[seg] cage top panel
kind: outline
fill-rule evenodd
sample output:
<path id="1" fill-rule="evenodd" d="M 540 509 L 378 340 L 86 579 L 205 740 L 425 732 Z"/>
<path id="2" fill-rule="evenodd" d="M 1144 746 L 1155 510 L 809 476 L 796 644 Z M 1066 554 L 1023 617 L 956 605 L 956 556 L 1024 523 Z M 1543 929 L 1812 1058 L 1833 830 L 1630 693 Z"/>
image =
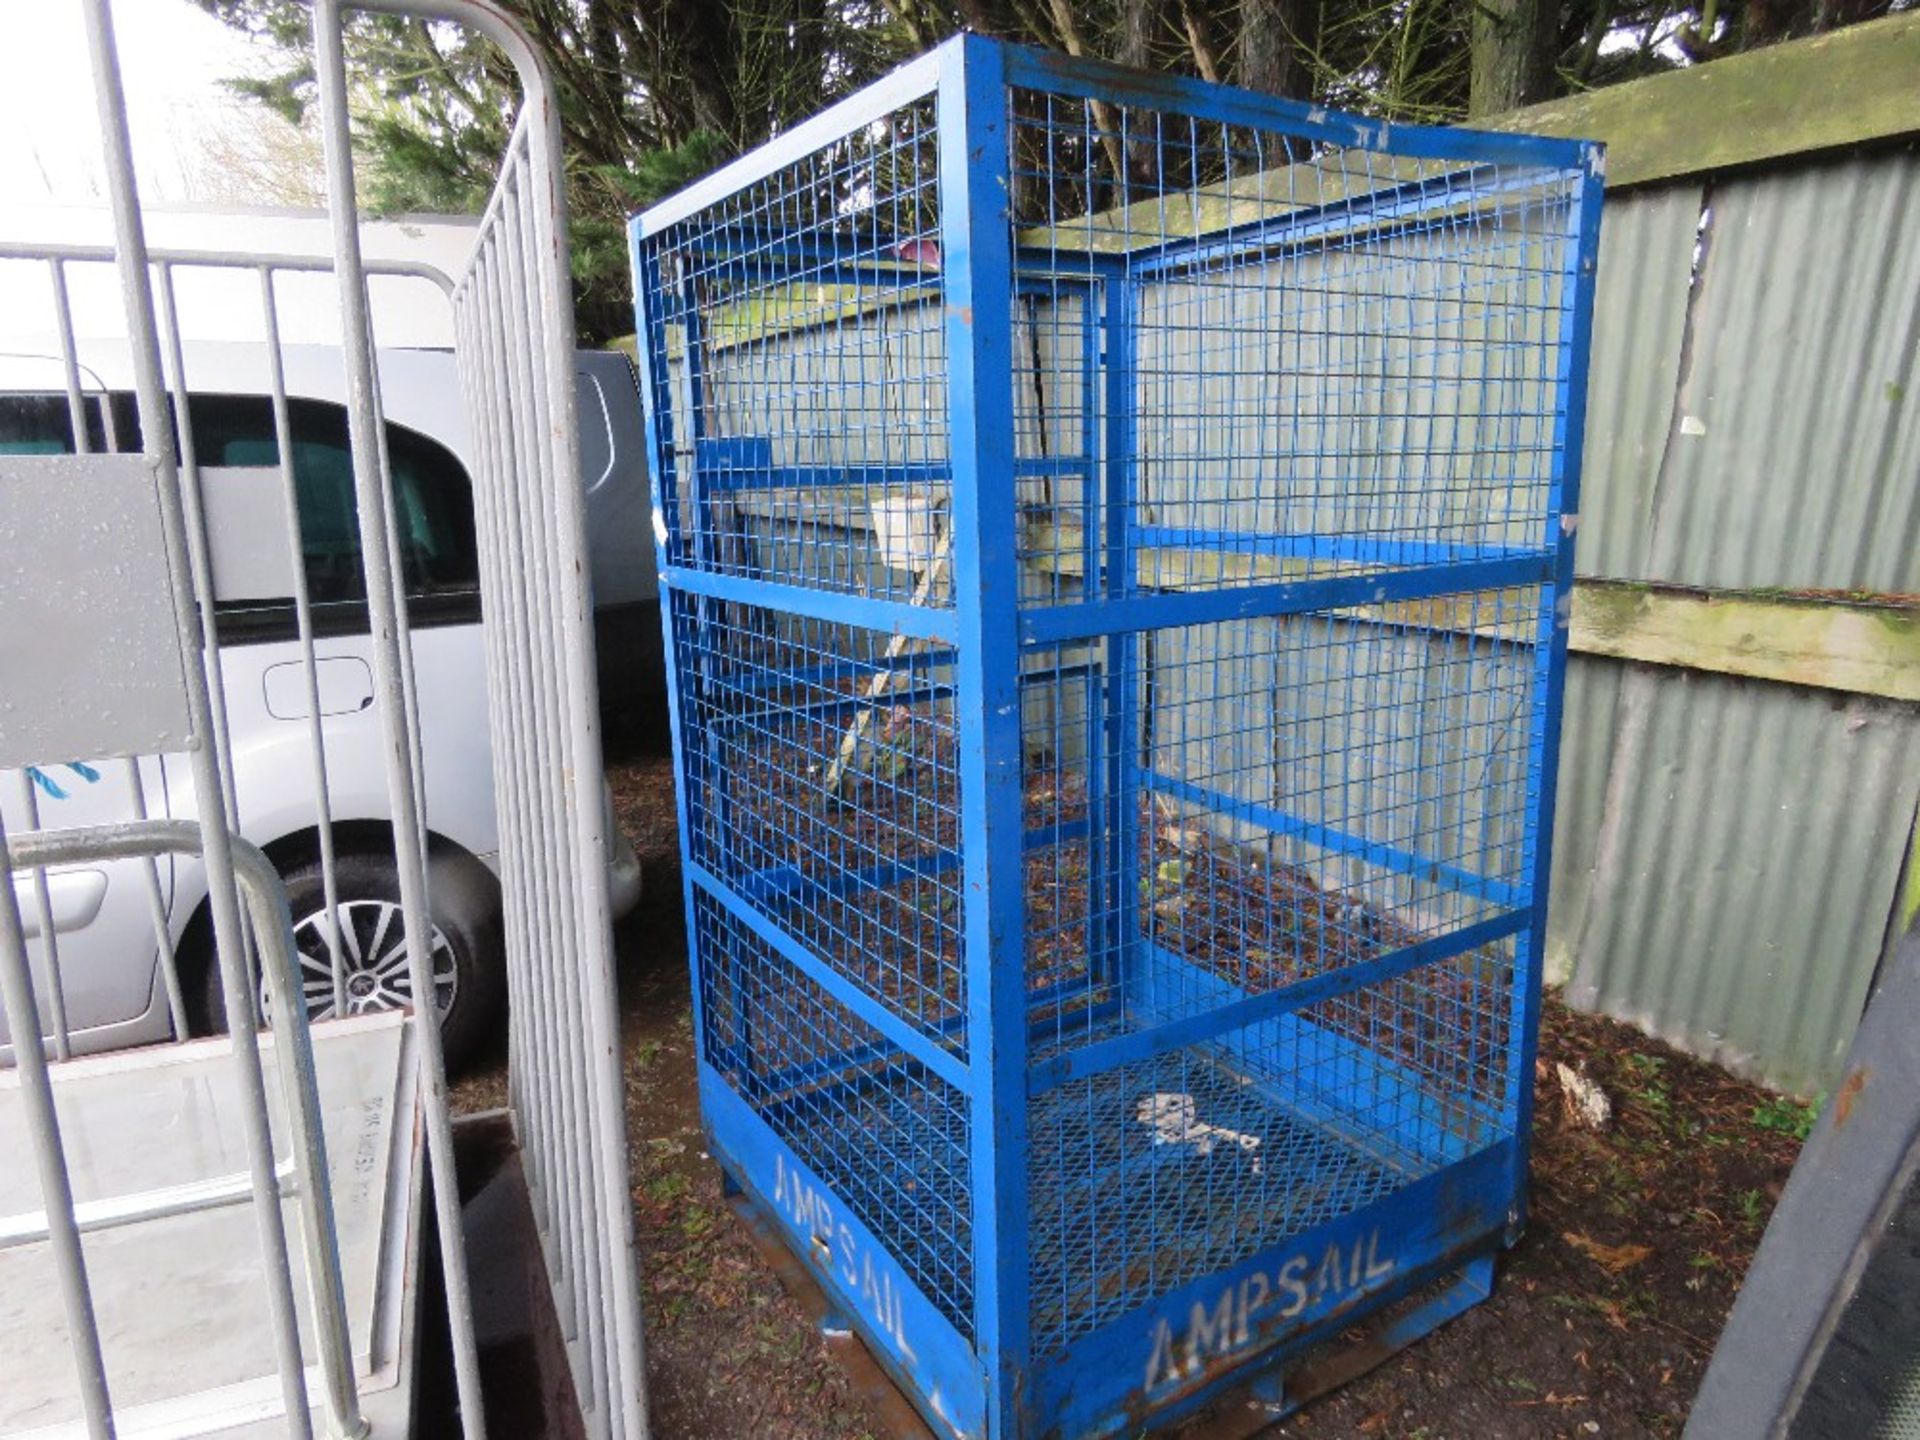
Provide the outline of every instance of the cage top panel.
<path id="1" fill-rule="evenodd" d="M 1321 154 L 1336 151 L 1465 163 L 1604 173 L 1604 147 L 1597 142 L 1398 123 L 1182 76 L 1138 70 L 963 33 L 638 215 L 630 224 L 635 241 L 651 237 L 764 180 L 841 139 L 882 122 L 897 109 L 936 94 L 944 80 L 963 82 L 969 73 L 987 76 L 994 84 L 1110 106 L 1124 106 L 1297 137 Z"/>

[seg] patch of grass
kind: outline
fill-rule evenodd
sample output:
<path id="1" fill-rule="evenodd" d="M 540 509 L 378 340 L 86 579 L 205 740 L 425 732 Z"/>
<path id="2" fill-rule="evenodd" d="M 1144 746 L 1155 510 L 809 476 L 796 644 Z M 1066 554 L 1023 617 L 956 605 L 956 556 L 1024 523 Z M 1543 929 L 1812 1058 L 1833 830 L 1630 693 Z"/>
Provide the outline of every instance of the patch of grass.
<path id="1" fill-rule="evenodd" d="M 668 1171 L 649 1179 L 644 1187 L 650 1198 L 661 1204 L 671 1204 L 685 1195 L 689 1187 L 686 1175 L 676 1171 Z"/>
<path id="2" fill-rule="evenodd" d="M 1766 1213 L 1766 1203 L 1764 1193 L 1756 1188 L 1741 1190 L 1736 1197 L 1736 1207 L 1741 1218 L 1749 1224 L 1758 1225 L 1764 1220 Z"/>
<path id="3" fill-rule="evenodd" d="M 1797 1141 L 1805 1142 L 1818 1116 L 1821 1102 L 1818 1097 L 1812 1101 L 1803 1101 L 1789 1097 L 1773 1097 L 1755 1106 L 1751 1113 L 1752 1122 L 1757 1128 L 1789 1136 Z"/>
<path id="4" fill-rule="evenodd" d="M 1628 1097 L 1664 1128 L 1673 1118 L 1672 1093 L 1665 1072 L 1669 1062 L 1664 1056 L 1631 1053 L 1623 1057 Z"/>
<path id="5" fill-rule="evenodd" d="M 1624 1160 L 1611 1153 L 1601 1153 L 1593 1159 L 1597 1192 L 1605 1209 L 1616 1217 L 1627 1218 L 1638 1214 L 1642 1183 L 1636 1170 Z M 1628 1148 L 1639 1149 L 1645 1147 L 1633 1146 Z"/>

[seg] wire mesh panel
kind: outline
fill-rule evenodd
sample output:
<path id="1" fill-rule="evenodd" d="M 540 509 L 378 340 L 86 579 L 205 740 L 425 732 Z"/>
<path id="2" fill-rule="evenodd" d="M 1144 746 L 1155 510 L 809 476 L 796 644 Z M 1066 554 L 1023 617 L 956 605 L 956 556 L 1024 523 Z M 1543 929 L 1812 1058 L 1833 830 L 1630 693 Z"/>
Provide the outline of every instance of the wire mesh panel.
<path id="1" fill-rule="evenodd" d="M 636 220 L 633 249 L 667 609 L 706 1114 L 716 1155 L 798 1249 L 940 1430 L 958 1435 L 1106 1435 L 1179 1418 L 1233 1378 L 1279 1369 L 1377 1307 L 1402 1303 L 1386 1335 L 1400 1344 L 1486 1293 L 1492 1252 L 1518 1231 L 1601 158 L 1574 142 L 1387 126 L 1250 94 L 960 38 Z"/>

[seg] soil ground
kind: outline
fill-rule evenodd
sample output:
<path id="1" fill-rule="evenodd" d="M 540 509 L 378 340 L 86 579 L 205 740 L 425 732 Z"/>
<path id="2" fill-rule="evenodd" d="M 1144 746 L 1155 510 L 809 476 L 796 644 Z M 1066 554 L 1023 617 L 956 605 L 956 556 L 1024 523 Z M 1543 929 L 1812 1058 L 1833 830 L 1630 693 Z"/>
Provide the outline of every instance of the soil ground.
<path id="1" fill-rule="evenodd" d="M 1739 1283 L 1798 1150 L 1806 1111 L 1621 1026 L 1549 1003 L 1542 1036 L 1530 1223 L 1524 1240 L 1502 1260 L 1494 1296 L 1353 1384 L 1262 1432 L 1275 1437 L 1403 1437 L 1408 1440 L 1677 1435 Z M 771 1271 L 722 1197 L 717 1169 L 703 1153 L 695 1088 L 686 949 L 670 760 L 652 747 L 611 769 L 619 817 L 645 865 L 644 901 L 617 931 L 634 1204 L 645 1291 L 648 1362 L 655 1433 L 664 1440 L 873 1440 L 900 1432 L 900 1406 L 844 1360 Z M 1613 1102 L 1614 1119 L 1598 1132 L 1573 1120 L 1552 1067 L 1562 1061 L 1598 1084 Z M 497 1055 L 457 1088 L 456 1104 L 473 1110 L 504 1102 L 504 1058 Z M 1188 1437 L 1248 1429 L 1246 1414 L 1218 1414 L 1187 1428 Z"/>

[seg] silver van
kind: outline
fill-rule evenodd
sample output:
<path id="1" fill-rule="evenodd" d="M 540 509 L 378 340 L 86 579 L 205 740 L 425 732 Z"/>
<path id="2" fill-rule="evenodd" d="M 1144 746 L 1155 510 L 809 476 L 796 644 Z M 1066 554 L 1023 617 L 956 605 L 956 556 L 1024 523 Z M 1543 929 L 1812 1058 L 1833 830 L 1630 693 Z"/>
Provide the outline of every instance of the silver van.
<path id="1" fill-rule="evenodd" d="M 382 395 L 412 634 L 431 863 L 435 988 L 450 1069 L 469 1057 L 498 1022 L 505 997 L 485 661 L 466 418 L 450 352 L 397 349 L 379 351 Z M 270 856 L 286 881 L 313 1019 L 335 1014 L 330 922 L 324 895 L 305 672 L 297 634 L 278 454 L 263 345 L 240 342 L 187 345 L 188 415 L 201 481 L 239 832 Z M 329 347 L 284 347 L 304 575 L 311 600 L 349 1014 L 411 1004 L 400 927 L 339 352 Z M 660 687 L 660 631 L 637 395 L 628 359 L 615 353 L 579 352 L 576 369 L 602 673 L 624 704 L 651 704 Z M 43 914 L 49 916 L 69 1031 L 77 1053 L 174 1039 L 145 861 L 119 860 L 50 870 L 44 900 L 24 873 L 14 883 L 29 936 L 46 960 Z M 0 774 L 0 808 L 7 832 L 88 825 L 148 814 L 192 818 L 199 804 L 184 755 L 91 764 L 86 757 Z M 222 1028 L 204 871 L 196 858 L 158 861 L 161 898 L 192 1033 Z M 69 453 L 75 446 L 59 361 L 42 356 L 0 355 L 0 455 Z M 124 343 L 86 346 L 85 409 L 94 451 L 141 448 Z M 616 916 L 639 898 L 639 864 L 623 839 L 610 859 Z M 7 651 L 36 643 L 33 636 L 0 634 L 0 674 Z"/>

